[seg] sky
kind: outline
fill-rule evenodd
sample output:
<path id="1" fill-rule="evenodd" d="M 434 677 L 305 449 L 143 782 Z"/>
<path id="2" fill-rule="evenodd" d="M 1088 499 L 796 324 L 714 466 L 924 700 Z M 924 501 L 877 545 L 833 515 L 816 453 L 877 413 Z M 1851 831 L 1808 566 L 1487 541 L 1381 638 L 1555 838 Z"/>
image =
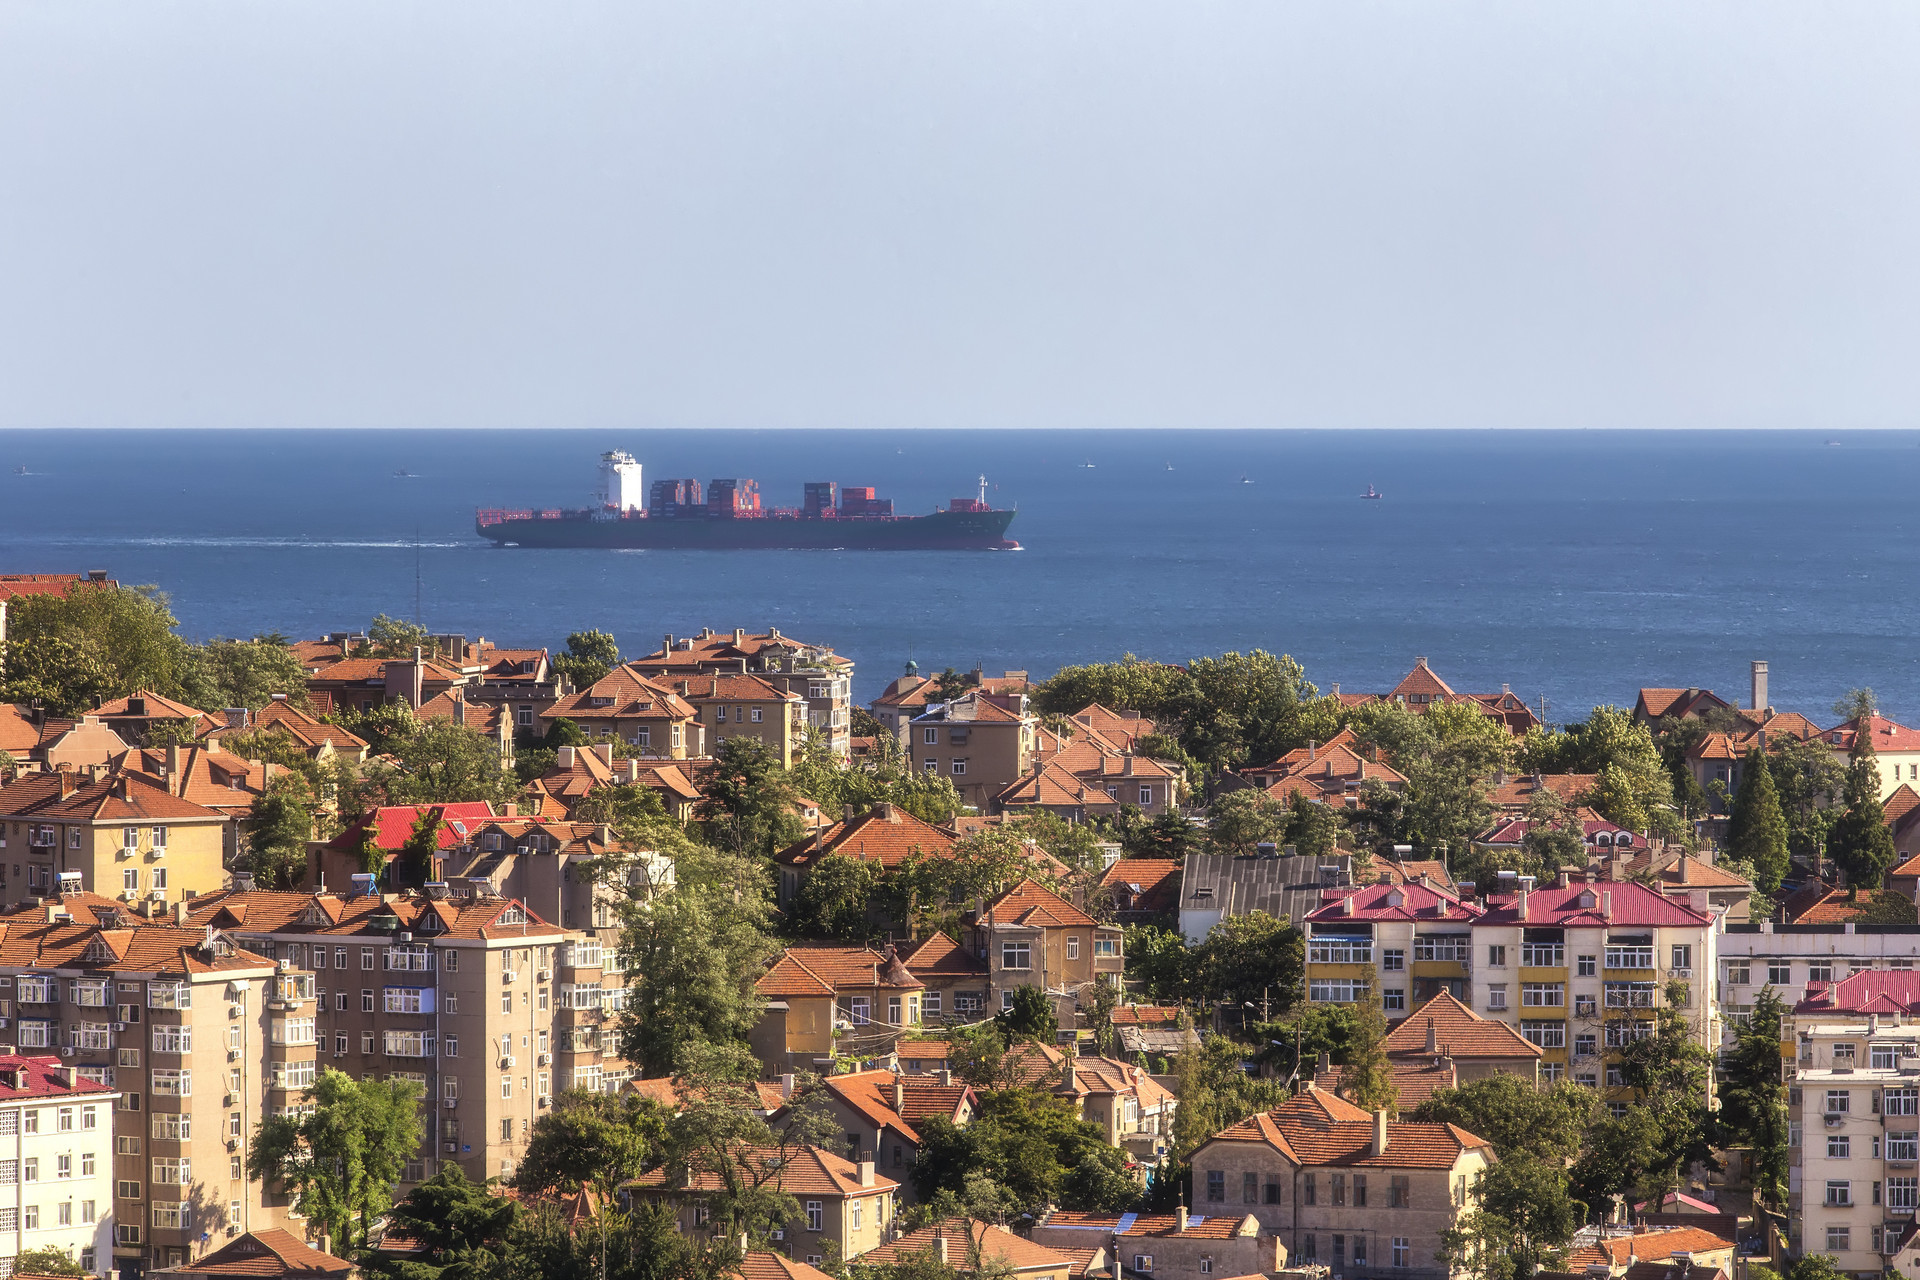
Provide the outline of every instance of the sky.
<path id="1" fill-rule="evenodd" d="M 1368 0 L 850 0 L 497 2 L 12 0 L 0 8 L 0 428 L 63 427 L 1435 427 L 1891 427 L 1920 425 L 1920 5 L 1880 0 L 1373 3 Z"/>

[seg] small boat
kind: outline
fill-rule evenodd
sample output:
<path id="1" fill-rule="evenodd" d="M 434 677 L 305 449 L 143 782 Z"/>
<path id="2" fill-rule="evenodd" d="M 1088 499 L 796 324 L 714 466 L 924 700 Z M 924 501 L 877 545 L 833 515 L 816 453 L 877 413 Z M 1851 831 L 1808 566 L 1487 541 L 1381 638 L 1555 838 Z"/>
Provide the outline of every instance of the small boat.
<path id="1" fill-rule="evenodd" d="M 1376 500 L 1380 499 L 1384 496 L 1373 488 L 1373 486 L 1369 484 L 1366 491 L 1359 496 L 1363 499 L 1368 500 Z"/>
<path id="2" fill-rule="evenodd" d="M 29 470 L 25 464 L 19 464 L 14 470 L 16 475 L 25 475 L 29 474 Z"/>
<path id="3" fill-rule="evenodd" d="M 394 472 L 394 478 L 406 479 L 411 478 L 418 478 L 406 468 L 402 467 Z"/>
<path id="4" fill-rule="evenodd" d="M 1251 478 L 1244 475 L 1240 478 L 1240 484 L 1245 485 L 1250 485 L 1254 483 Z"/>
<path id="5" fill-rule="evenodd" d="M 1175 470 L 1174 466 L 1170 462 L 1166 463 L 1164 468 L 1167 472 L 1171 472 Z"/>
<path id="6" fill-rule="evenodd" d="M 1097 465 L 1090 459 L 1078 465 L 1080 469 L 1094 469 Z"/>

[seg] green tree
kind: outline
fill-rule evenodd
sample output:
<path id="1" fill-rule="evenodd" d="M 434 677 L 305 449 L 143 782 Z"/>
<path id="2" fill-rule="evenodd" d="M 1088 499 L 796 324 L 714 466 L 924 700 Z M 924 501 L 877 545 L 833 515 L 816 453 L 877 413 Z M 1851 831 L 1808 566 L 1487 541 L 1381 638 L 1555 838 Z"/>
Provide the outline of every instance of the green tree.
<path id="1" fill-rule="evenodd" d="M 1012 989 L 1011 1003 L 994 1019 L 1006 1040 L 1036 1040 L 1042 1043 L 1052 1043 L 1059 1033 L 1059 1022 L 1046 991 L 1041 987 L 1023 984 Z"/>
<path id="2" fill-rule="evenodd" d="M 1880 925 L 1911 925 L 1920 922 L 1914 901 L 1890 890 L 1882 890 L 1874 893 L 1857 915 L 1857 922 Z"/>
<path id="3" fill-rule="evenodd" d="M 761 860 L 685 842 L 673 849 L 677 884 L 669 891 L 621 902 L 621 948 L 628 980 L 628 1004 L 617 1025 L 621 1053 L 644 1075 L 665 1075 L 689 1049 L 704 1043 L 741 1043 L 757 1022 L 763 1006 L 755 985 L 779 949 L 771 937 L 768 871 Z"/>
<path id="4" fill-rule="evenodd" d="M 436 649 L 425 628 L 419 624 L 396 619 L 382 613 L 375 616 L 368 628 L 369 647 L 366 656 L 394 659 L 411 659 L 416 648 L 421 649 L 426 656 L 434 656 Z"/>
<path id="5" fill-rule="evenodd" d="M 1489 1141 L 1502 1161 L 1526 1154 L 1549 1162 L 1566 1163 L 1581 1152 L 1585 1135 L 1603 1113 L 1598 1094 L 1591 1089 L 1565 1081 L 1540 1089 L 1514 1075 L 1497 1074 L 1465 1082 L 1453 1089 L 1438 1090 L 1413 1113 L 1417 1121 L 1452 1123 Z"/>
<path id="6" fill-rule="evenodd" d="M 1675 839 L 1685 831 L 1674 796 L 1673 775 L 1649 727 L 1635 721 L 1630 711 L 1609 705 L 1594 707 L 1587 720 L 1557 735 L 1534 730 L 1523 744 L 1519 761 L 1521 768 L 1540 772 L 1595 774 L 1600 802 L 1593 805 L 1606 819 L 1633 830 L 1650 830 Z"/>
<path id="7" fill-rule="evenodd" d="M 1175 1063 L 1177 1109 L 1174 1120 L 1172 1154 L 1176 1160 L 1184 1160 L 1215 1133 L 1251 1115 L 1280 1106 L 1289 1094 L 1284 1080 L 1251 1077 L 1244 1068 L 1246 1049 L 1226 1037 L 1209 1034 L 1182 1051 Z"/>
<path id="8" fill-rule="evenodd" d="M 972 686 L 965 676 L 949 665 L 939 675 L 932 677 L 935 701 L 948 702 L 963 697 Z"/>
<path id="9" fill-rule="evenodd" d="M 1802 740 L 1787 735 L 1770 740 L 1769 766 L 1787 824 L 1790 855 L 1811 866 L 1825 850 L 1829 829 L 1840 812 L 1836 805 L 1846 783 L 1846 770 L 1823 739 Z"/>
<path id="10" fill-rule="evenodd" d="M 639 1175 L 649 1160 L 663 1153 L 666 1143 L 668 1114 L 657 1103 L 584 1090 L 570 1090 L 557 1096 L 553 1108 L 535 1122 L 525 1151 L 515 1171 L 514 1184 L 526 1197 L 578 1190 L 610 1176 L 616 1183 Z"/>
<path id="11" fill-rule="evenodd" d="M 1656 1194 L 1660 1180 L 1655 1170 L 1664 1164 L 1660 1152 L 1667 1138 L 1660 1121 L 1644 1106 L 1630 1103 L 1621 1116 L 1601 1115 L 1589 1128 L 1580 1154 L 1568 1172 L 1574 1197 L 1586 1206 L 1590 1220 L 1606 1220 L 1617 1198 L 1640 1198 Z"/>
<path id="12" fill-rule="evenodd" d="M 567 652 L 552 656 L 550 664 L 557 677 L 571 684 L 577 690 L 584 690 L 607 676 L 622 660 L 618 645 L 613 634 L 597 630 L 573 632 L 566 639 Z"/>
<path id="13" fill-rule="evenodd" d="M 1878 714 L 1877 697 L 1871 688 L 1862 687 L 1850 690 L 1835 702 L 1830 710 L 1844 722 L 1861 720 Z"/>
<path id="14" fill-rule="evenodd" d="M 1626 1046 L 1619 1061 L 1624 1082 L 1657 1126 L 1658 1141 L 1646 1157 L 1645 1176 L 1655 1195 L 1677 1188 L 1686 1169 L 1694 1162 L 1711 1163 L 1712 1116 L 1709 1107 L 1709 1089 L 1713 1067 L 1713 1054 L 1701 1044 L 1693 1025 L 1677 1005 L 1687 991 L 1684 981 L 1669 982 L 1667 1006 L 1654 1010 L 1652 1033 Z"/>
<path id="15" fill-rule="evenodd" d="M 831 852 L 813 866 L 795 894 L 788 913 L 788 928 L 798 938 L 824 938 L 853 943 L 866 942 L 878 933 L 867 917 L 880 878 L 877 864 Z"/>
<path id="16" fill-rule="evenodd" d="M 1264 1002 L 1271 1011 L 1284 1014 L 1296 998 L 1304 978 L 1304 938 L 1289 922 L 1257 911 L 1228 918 L 1213 927 L 1198 953 L 1198 984 L 1200 993 L 1208 999 L 1258 1007 Z"/>
<path id="17" fill-rule="evenodd" d="M 516 790 L 514 777 L 504 769 L 496 741 L 474 729 L 447 719 L 420 722 L 414 734 L 392 748 L 402 776 L 394 784 L 396 803 L 437 804 L 481 801 L 500 802 Z"/>
<path id="18" fill-rule="evenodd" d="M 837 756 L 826 733 L 808 730 L 788 778 L 795 790 L 815 801 L 824 813 L 836 814 L 851 806 L 857 813 L 868 812 L 880 803 L 892 803 L 934 826 L 949 822 L 963 806 L 950 778 L 916 769 L 891 734 L 877 739 L 872 750 L 856 764 Z"/>
<path id="19" fill-rule="evenodd" d="M 1337 840 L 1346 825 L 1337 809 L 1328 804 L 1309 800 L 1302 793 L 1295 793 L 1290 805 L 1283 840 L 1294 848 L 1297 854 L 1322 860 L 1334 854 Z"/>
<path id="20" fill-rule="evenodd" d="M 185 701 L 194 706 L 216 711 L 227 707 L 243 707 L 256 712 L 269 703 L 277 693 L 304 710 L 309 704 L 305 670 L 290 647 L 274 638 L 258 637 L 247 641 L 216 639 L 188 652 L 189 662 L 183 674 Z"/>
<path id="21" fill-rule="evenodd" d="M 259 889 L 295 889 L 304 878 L 307 864 L 306 843 L 316 835 L 312 800 L 305 779 L 298 775 L 283 775 L 273 778 L 262 793 L 254 799 L 244 824 L 248 853 L 248 865 Z"/>
<path id="22" fill-rule="evenodd" d="M 1835 1256 L 1821 1253 L 1809 1253 L 1797 1260 L 1789 1260 L 1783 1272 L 1762 1264 L 1753 1264 L 1749 1269 L 1750 1280 L 1848 1280 L 1847 1273 L 1839 1270 Z"/>
<path id="23" fill-rule="evenodd" d="M 1482 1171 L 1475 1179 L 1476 1205 L 1442 1235 L 1442 1246 L 1436 1255 L 1453 1269 L 1495 1280 L 1527 1280 L 1538 1271 L 1563 1267 L 1566 1248 L 1584 1218 L 1583 1207 L 1571 1198 L 1564 1168 L 1525 1152 Z"/>
<path id="24" fill-rule="evenodd" d="M 705 789 L 706 810 L 705 827 L 709 841 L 734 852 L 764 857 L 801 839 L 802 828 L 794 807 L 796 793 L 774 750 L 758 740 L 744 735 L 727 739 L 715 753 L 714 767 Z"/>
<path id="25" fill-rule="evenodd" d="M 1355 1044 L 1362 1037 L 1357 1006 L 1351 1004 L 1301 1003 L 1284 1019 L 1255 1025 L 1255 1038 L 1261 1047 L 1256 1055 L 1257 1060 L 1272 1069 L 1291 1075 L 1296 1068 L 1311 1077 L 1319 1055 L 1325 1052 L 1333 1064 L 1343 1066 L 1353 1061 Z"/>
<path id="26" fill-rule="evenodd" d="M 1127 926 L 1124 931 L 1125 975 L 1129 985 L 1137 987 L 1150 1002 L 1168 1004 L 1181 1003 L 1195 996 L 1198 979 L 1198 957 L 1178 930 L 1149 924 Z"/>
<path id="27" fill-rule="evenodd" d="M 1398 1114 L 1398 1092 L 1384 1045 L 1387 1028 L 1380 997 L 1375 993 L 1356 1008 L 1355 1032 L 1346 1069 L 1342 1074 L 1343 1093 L 1354 1105 L 1371 1112 L 1384 1110 Z"/>
<path id="28" fill-rule="evenodd" d="M 1031 704 L 1040 715 L 1075 713 L 1096 702 L 1112 710 L 1137 710 L 1164 732 L 1177 732 L 1199 697 L 1197 688 L 1187 669 L 1126 655 L 1118 662 L 1063 667 L 1055 676 L 1032 689 Z"/>
<path id="29" fill-rule="evenodd" d="M 1020 1210 L 1031 1211 L 1049 1203 L 1082 1212 L 1116 1212 L 1131 1208 L 1139 1189 L 1126 1174 L 1124 1153 L 1107 1144 L 1100 1126 L 1078 1119 L 1066 1101 L 1034 1087 L 988 1091 L 971 1123 L 962 1128 L 939 1116 L 917 1124 L 924 1142 L 910 1178 L 922 1200 L 933 1200 L 943 1192 L 966 1203 L 986 1204 L 988 1213 L 1001 1220 Z M 988 1180 L 986 1185 L 968 1183 L 979 1176 Z"/>
<path id="30" fill-rule="evenodd" d="M 1207 838 L 1214 851 L 1229 854 L 1252 854 L 1260 843 L 1277 844 L 1282 837 L 1289 814 L 1286 808 L 1261 789 L 1248 787 L 1214 797 L 1208 808 Z"/>
<path id="31" fill-rule="evenodd" d="M 1722 1060 L 1723 1081 L 1719 1122 L 1730 1143 L 1743 1143 L 1751 1147 L 1755 1196 L 1762 1202 L 1783 1209 L 1786 1204 L 1789 1158 L 1789 1133 L 1786 1088 L 1781 1078 L 1781 1048 L 1786 1007 L 1769 984 L 1757 994 L 1747 1020 L 1734 1026 L 1735 1044 Z"/>
<path id="32" fill-rule="evenodd" d="M 1844 810 L 1834 822 L 1828 837 L 1828 853 L 1853 888 L 1878 888 L 1895 862 L 1896 852 L 1879 797 L 1880 773 L 1868 726 L 1862 721 L 1863 730 L 1854 735 L 1842 798 Z"/>
<path id="33" fill-rule="evenodd" d="M 324 1067 L 316 1084 L 301 1093 L 302 1102 L 312 1107 L 304 1113 L 268 1117 L 260 1122 L 247 1162 L 248 1177 L 294 1194 L 296 1211 L 322 1228 L 332 1251 L 348 1257 L 365 1245 L 369 1227 L 392 1206 L 392 1191 L 424 1137 L 418 1106 L 422 1091 L 418 1084 L 397 1079 L 356 1081 L 339 1070 Z"/>
<path id="34" fill-rule="evenodd" d="M 493 1194 L 486 1185 L 470 1182 L 456 1162 L 444 1162 L 440 1171 L 394 1205 L 388 1217 L 392 1225 L 420 1242 L 425 1261 L 400 1261 L 389 1269 L 395 1280 L 472 1280 L 489 1275 L 505 1255 L 507 1237 L 515 1216 L 516 1202 Z"/>
<path id="35" fill-rule="evenodd" d="M 73 716 L 92 710 L 99 702 L 145 691 L 176 699 L 186 695 L 185 678 L 193 662 L 187 644 L 172 632 L 176 623 L 166 594 L 151 586 L 125 587 L 84 582 L 64 596 L 48 594 L 18 598 L 9 604 L 7 640 L 0 662 L 0 701 L 23 703 L 41 700 L 51 713 Z"/>
<path id="36" fill-rule="evenodd" d="M 64 1250 L 55 1246 L 44 1246 L 22 1251 L 15 1259 L 15 1274 L 35 1276 L 50 1276 L 81 1277 L 89 1274 Z"/>
<path id="37" fill-rule="evenodd" d="M 1493 812 L 1487 796 L 1489 776 L 1510 761 L 1513 750 L 1510 734 L 1473 705 L 1436 702 L 1419 714 L 1394 703 L 1375 703 L 1355 709 L 1353 727 L 1358 738 L 1383 750 L 1390 764 L 1407 778 L 1407 790 L 1400 806 L 1399 825 L 1408 842 L 1430 846 L 1447 845 L 1458 848 L 1487 825 Z"/>
<path id="38" fill-rule="evenodd" d="M 1769 898 L 1778 892 L 1789 865 L 1788 829 L 1772 774 L 1758 746 L 1749 750 L 1744 763 L 1743 779 L 1730 817 L 1727 850 L 1732 857 L 1751 863 L 1755 871 L 1754 888 Z"/>
<path id="39" fill-rule="evenodd" d="M 1201 851 L 1205 836 L 1182 812 L 1170 807 L 1142 823 L 1131 827 L 1123 836 L 1123 852 L 1130 857 L 1150 857 L 1183 860 L 1188 853 Z"/>
<path id="40" fill-rule="evenodd" d="M 567 717 L 556 717 L 542 738 L 542 746 L 548 749 L 557 751 L 560 747 L 571 746 L 577 749 L 591 745 L 588 736 L 575 721 Z"/>
<path id="41" fill-rule="evenodd" d="M 445 826 L 443 812 L 436 807 L 424 806 L 419 809 L 409 835 L 393 861 L 393 888 L 416 888 L 432 879 L 433 862 L 440 852 L 440 834 Z"/>
<path id="42" fill-rule="evenodd" d="M 1190 661 L 1187 669 L 1195 690 L 1196 704 L 1186 719 L 1181 737 L 1183 748 L 1215 770 L 1268 762 L 1312 739 L 1331 737 L 1338 727 L 1337 708 L 1331 713 L 1297 662 L 1287 656 L 1255 650 L 1245 655 L 1235 652 Z"/>

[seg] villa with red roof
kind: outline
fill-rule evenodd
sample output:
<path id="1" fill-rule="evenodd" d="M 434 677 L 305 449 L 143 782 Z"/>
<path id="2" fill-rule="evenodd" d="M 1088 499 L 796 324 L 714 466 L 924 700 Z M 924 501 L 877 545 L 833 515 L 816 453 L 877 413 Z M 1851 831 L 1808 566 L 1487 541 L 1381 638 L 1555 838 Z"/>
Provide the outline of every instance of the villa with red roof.
<path id="1" fill-rule="evenodd" d="M 658 1166 L 625 1185 L 637 1201 L 671 1207 L 681 1234 L 692 1237 L 719 1230 L 719 1224 L 709 1225 L 707 1202 L 733 1186 L 768 1187 L 793 1197 L 800 1207 L 799 1216 L 783 1225 L 784 1243 L 795 1257 L 817 1266 L 829 1252 L 854 1261 L 890 1238 L 902 1182 L 878 1173 L 872 1160 L 851 1161 L 819 1145 L 790 1148 L 743 1147 L 734 1152 L 732 1170 L 712 1166 L 706 1157 L 683 1178 L 670 1178 L 667 1166 Z"/>
<path id="2" fill-rule="evenodd" d="M 1279 1237 L 1293 1266 L 1317 1263 L 1344 1274 L 1377 1270 L 1429 1280 L 1450 1280 L 1448 1268 L 1436 1258 L 1445 1233 L 1476 1207 L 1476 1177 L 1495 1161 L 1490 1143 L 1451 1124 L 1394 1121 L 1385 1111 L 1373 1114 L 1311 1086 L 1273 1111 L 1256 1114 L 1217 1133 L 1192 1153 L 1193 1213 L 1254 1214 L 1264 1232 Z"/>
<path id="3" fill-rule="evenodd" d="M 1664 688 L 1644 687 L 1639 690 L 1632 715 L 1637 722 L 1647 724 L 1668 717 L 1675 719 L 1702 718 L 1713 711 L 1734 710 L 1733 706 L 1710 690 L 1699 688 Z"/>
<path id="4" fill-rule="evenodd" d="M 1375 701 L 1396 703 L 1415 713 L 1422 713 L 1431 706 L 1440 703 L 1469 704 L 1496 720 L 1518 738 L 1541 722 L 1521 697 L 1504 686 L 1499 694 L 1462 694 L 1457 692 L 1431 668 L 1425 656 L 1415 658 L 1415 666 L 1400 682 L 1384 694 L 1374 695 L 1341 694 L 1336 688 L 1334 695 L 1345 706 L 1353 706 Z"/>

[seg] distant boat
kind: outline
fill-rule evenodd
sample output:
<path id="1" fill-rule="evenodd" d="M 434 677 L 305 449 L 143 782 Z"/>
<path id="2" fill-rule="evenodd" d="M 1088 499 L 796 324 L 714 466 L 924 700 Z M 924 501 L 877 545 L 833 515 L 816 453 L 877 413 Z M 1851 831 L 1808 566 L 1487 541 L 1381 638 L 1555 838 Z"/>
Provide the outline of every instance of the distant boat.
<path id="1" fill-rule="evenodd" d="M 1169 462 L 1165 464 L 1165 471 L 1171 472 L 1175 470 L 1174 466 Z"/>
<path id="2" fill-rule="evenodd" d="M 1380 499 L 1384 496 L 1373 488 L 1373 486 L 1369 484 L 1366 491 L 1359 496 L 1363 499 L 1370 500 L 1376 500 Z"/>
<path id="3" fill-rule="evenodd" d="M 1094 469 L 1097 465 L 1090 459 L 1079 465 L 1080 469 Z"/>
<path id="4" fill-rule="evenodd" d="M 1249 477 L 1243 475 L 1240 480 L 1241 485 L 1250 485 L 1254 483 Z"/>
<path id="5" fill-rule="evenodd" d="M 15 467 L 15 474 L 20 475 L 25 475 L 29 474 L 28 468 L 25 464 L 21 464 Z"/>
<path id="6" fill-rule="evenodd" d="M 418 478 L 406 468 L 402 467 L 394 472 L 394 478 L 399 478 L 403 479 L 412 478 Z"/>
<path id="7" fill-rule="evenodd" d="M 1841 447 L 1842 443 L 1840 440 L 1830 439 L 1825 442 L 1828 447 Z"/>

